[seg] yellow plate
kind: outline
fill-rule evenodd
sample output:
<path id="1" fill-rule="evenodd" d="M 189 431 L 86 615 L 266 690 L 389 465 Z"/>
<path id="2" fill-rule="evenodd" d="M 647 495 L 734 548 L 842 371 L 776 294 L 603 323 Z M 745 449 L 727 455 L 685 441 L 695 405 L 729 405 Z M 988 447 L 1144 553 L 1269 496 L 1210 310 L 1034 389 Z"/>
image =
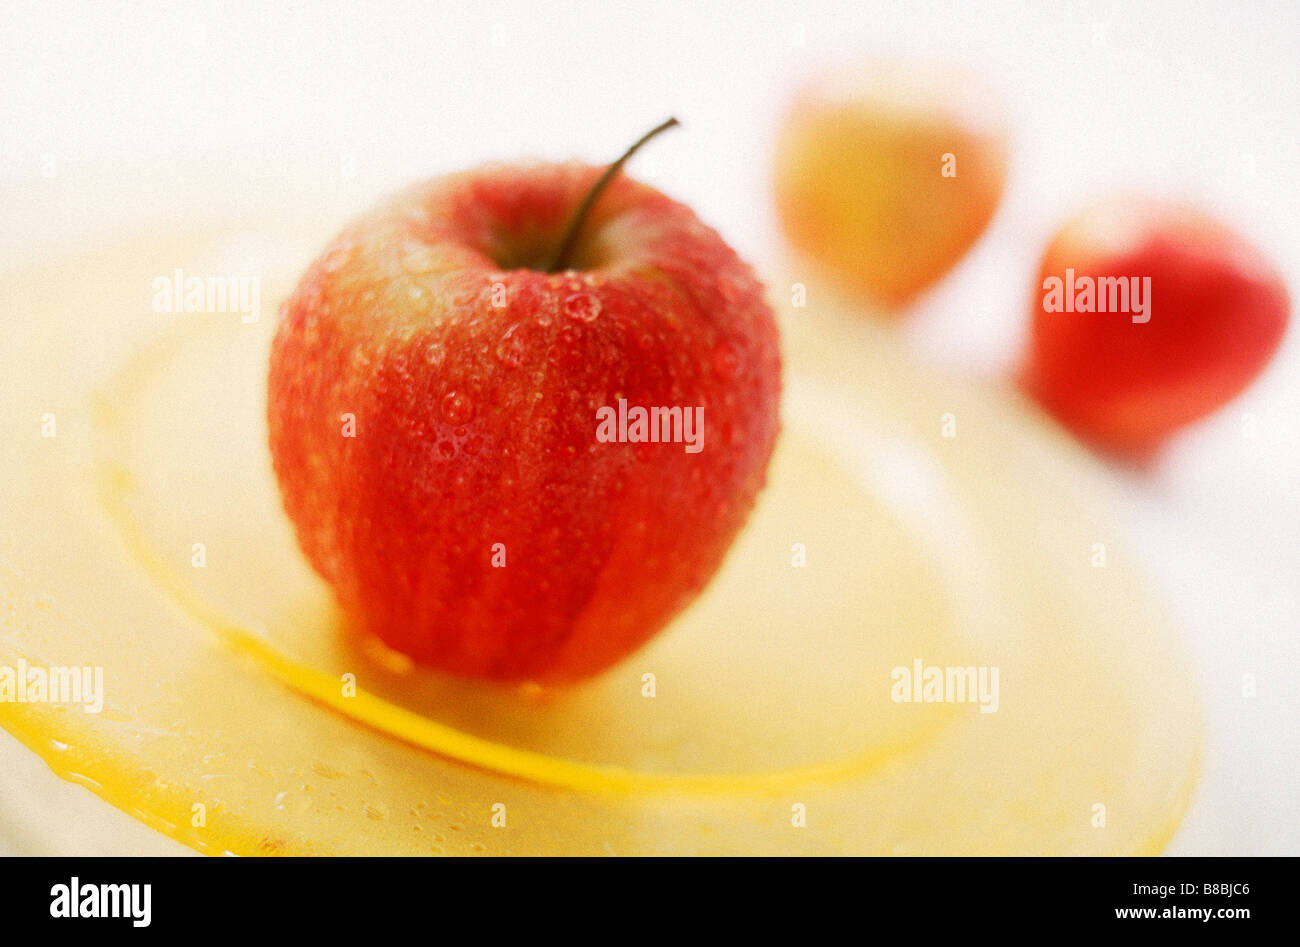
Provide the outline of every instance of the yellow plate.
<path id="1" fill-rule="evenodd" d="M 97 244 L 7 274 L 0 326 L 5 361 L 0 552 L 0 665 L 103 667 L 104 709 L 95 715 L 71 704 L 0 702 L 0 722 L 59 773 L 183 844 L 208 853 L 583 854 L 738 853 L 1149 853 L 1161 850 L 1188 801 L 1200 745 L 1199 710 L 1186 660 L 1121 543 L 1098 471 L 1007 393 L 917 368 L 890 334 L 836 308 L 815 288 L 807 307 L 782 312 L 787 362 L 784 431 L 758 511 L 705 596 L 652 644 L 606 675 L 564 693 L 467 685 L 410 668 L 399 656 L 343 637 L 327 591 L 301 560 L 280 509 L 264 443 L 264 371 L 275 309 L 301 267 L 341 221 L 274 214 L 253 235 L 235 222 Z M 260 279 L 262 314 L 153 312 L 155 278 L 250 276 Z M 896 669 L 922 667 L 996 670 L 996 712 L 971 701 L 899 702 Z"/>

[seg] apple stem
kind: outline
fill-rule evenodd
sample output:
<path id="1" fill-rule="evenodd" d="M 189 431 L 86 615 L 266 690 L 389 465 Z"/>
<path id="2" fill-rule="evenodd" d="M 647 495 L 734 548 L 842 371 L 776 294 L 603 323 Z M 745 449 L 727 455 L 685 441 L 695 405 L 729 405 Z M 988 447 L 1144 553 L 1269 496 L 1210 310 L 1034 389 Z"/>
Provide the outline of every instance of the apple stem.
<path id="1" fill-rule="evenodd" d="M 671 117 L 648 132 L 628 148 L 623 155 L 609 166 L 587 194 L 570 221 L 564 237 L 550 267 L 547 272 L 556 273 L 568 268 L 568 262 L 583 224 L 596 202 L 612 180 L 636 151 L 658 134 L 681 123 L 675 117 Z"/>

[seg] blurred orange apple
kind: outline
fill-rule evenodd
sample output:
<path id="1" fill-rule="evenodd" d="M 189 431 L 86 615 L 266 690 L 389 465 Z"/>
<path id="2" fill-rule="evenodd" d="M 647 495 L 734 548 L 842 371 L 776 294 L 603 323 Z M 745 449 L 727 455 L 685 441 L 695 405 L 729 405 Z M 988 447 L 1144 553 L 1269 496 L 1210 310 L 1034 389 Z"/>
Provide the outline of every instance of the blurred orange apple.
<path id="1" fill-rule="evenodd" d="M 999 111 L 989 108 L 991 98 L 975 78 L 953 68 L 906 67 L 884 63 L 830 72 L 810 82 L 794 97 L 778 140 L 775 173 L 776 206 L 785 234 L 796 248 L 823 264 L 844 286 L 890 308 L 901 307 L 939 279 L 962 257 L 988 225 L 1003 191 L 1008 152 L 1007 137 Z"/>

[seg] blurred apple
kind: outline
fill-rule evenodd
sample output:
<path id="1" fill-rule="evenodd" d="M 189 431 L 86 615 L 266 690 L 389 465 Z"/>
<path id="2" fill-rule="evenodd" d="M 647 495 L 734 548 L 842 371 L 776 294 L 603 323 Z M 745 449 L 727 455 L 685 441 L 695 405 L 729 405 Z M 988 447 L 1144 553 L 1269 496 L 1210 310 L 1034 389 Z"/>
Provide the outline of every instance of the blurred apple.
<path id="1" fill-rule="evenodd" d="M 1189 206 L 1119 195 L 1094 205 L 1073 217 L 1052 241 L 1042 260 L 1034 296 L 1031 333 L 1022 383 L 1064 425 L 1099 448 L 1137 460 L 1148 459 L 1177 429 L 1216 410 L 1243 390 L 1260 372 L 1280 343 L 1289 315 L 1289 297 L 1280 276 L 1263 254 L 1221 223 Z"/>
<path id="2" fill-rule="evenodd" d="M 1008 145 L 1000 114 L 989 106 L 991 99 L 974 77 L 951 68 L 878 64 L 828 73 L 810 82 L 794 97 L 778 140 L 775 173 L 776 207 L 786 235 L 796 248 L 825 265 L 844 287 L 891 308 L 901 307 L 948 272 L 987 227 L 1001 196 L 1006 172 Z"/>

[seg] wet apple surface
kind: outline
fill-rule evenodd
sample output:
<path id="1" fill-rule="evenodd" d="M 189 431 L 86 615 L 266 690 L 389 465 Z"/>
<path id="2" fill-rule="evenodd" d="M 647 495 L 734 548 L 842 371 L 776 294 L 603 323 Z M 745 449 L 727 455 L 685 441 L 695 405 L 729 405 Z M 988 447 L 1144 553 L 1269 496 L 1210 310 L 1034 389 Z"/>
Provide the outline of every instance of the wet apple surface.
<path id="1" fill-rule="evenodd" d="M 104 667 L 103 713 L 50 703 L 0 703 L 0 722 L 60 774 L 185 845 L 207 852 L 262 853 L 1155 852 L 1170 838 L 1191 792 L 1201 743 L 1193 675 L 1105 511 L 1105 490 L 1089 461 L 1008 394 L 917 369 L 889 335 L 823 303 L 781 317 L 787 370 L 782 427 L 764 495 L 712 584 L 658 639 L 601 675 L 559 692 L 470 683 L 423 670 L 376 643 L 341 634 L 330 592 L 302 558 L 280 506 L 265 441 L 263 370 L 273 330 L 269 314 L 320 241 L 320 222 L 307 215 L 251 218 L 275 253 L 240 254 L 236 224 L 104 244 L 13 273 L 5 284 L 6 415 L 3 478 L 7 514 L 0 549 L 0 662 Z M 247 324 L 236 314 L 148 314 L 148 286 L 157 273 L 243 271 L 259 259 L 263 318 Z M 964 703 L 894 701 L 892 671 L 924 665 L 999 668 L 997 712 Z M 1089 562 L 1097 541 L 1109 544 L 1106 569 Z M 956 437 L 944 438 L 942 417 L 956 413 Z M 57 436 L 40 436 L 45 414 L 56 417 Z"/>
<path id="2" fill-rule="evenodd" d="M 314 261 L 285 305 L 270 356 L 267 410 L 271 454 L 285 506 L 307 559 L 334 589 L 352 625 L 426 665 L 457 675 L 503 681 L 571 682 L 605 669 L 648 640 L 706 586 L 753 507 L 776 439 L 781 374 L 775 321 L 751 268 L 687 207 L 623 175 L 610 180 L 594 165 L 495 164 L 416 185 L 346 228 Z M 597 419 L 630 403 L 634 412 L 656 411 L 656 438 L 625 424 L 609 438 Z M 561 271 L 542 268 L 565 242 L 565 227 L 582 205 L 591 209 Z M 682 451 L 683 421 L 706 417 L 713 437 Z"/>

